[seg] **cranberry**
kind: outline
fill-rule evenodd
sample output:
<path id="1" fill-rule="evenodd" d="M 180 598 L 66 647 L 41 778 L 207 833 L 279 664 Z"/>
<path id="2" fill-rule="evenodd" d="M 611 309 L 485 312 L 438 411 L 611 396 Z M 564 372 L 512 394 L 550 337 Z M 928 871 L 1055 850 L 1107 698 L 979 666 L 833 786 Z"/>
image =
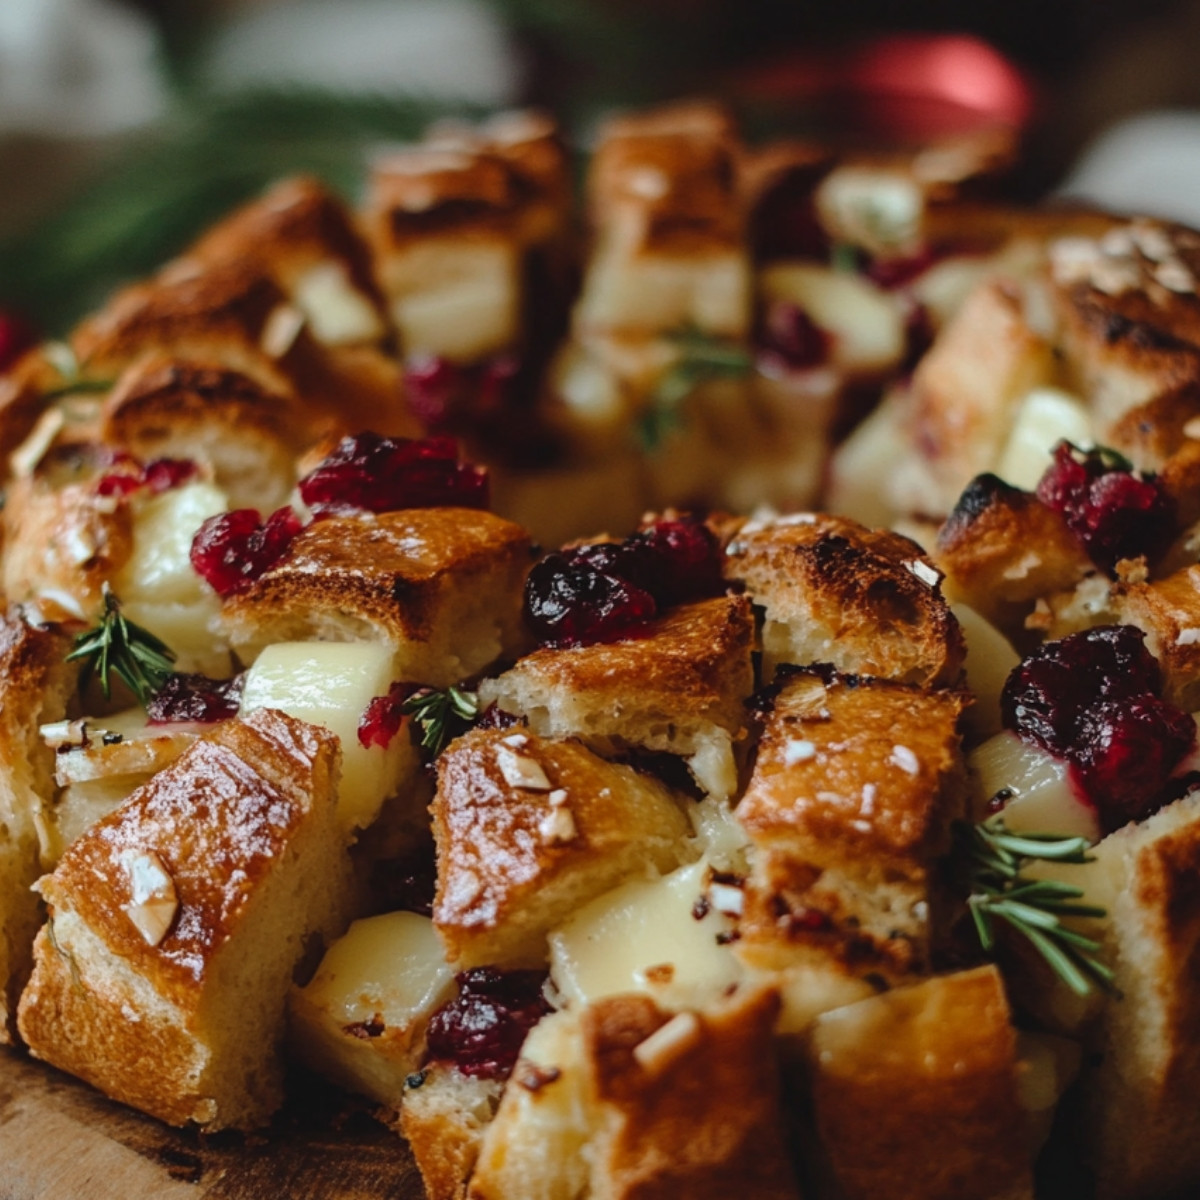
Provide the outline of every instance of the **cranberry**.
<path id="1" fill-rule="evenodd" d="M 411 685 L 401 682 L 395 682 L 386 695 L 373 698 L 360 718 L 356 734 L 360 744 L 366 749 L 373 745 L 386 749 L 400 729 L 405 719 L 403 704 L 413 690 Z"/>
<path id="2" fill-rule="evenodd" d="M 116 451 L 111 454 L 109 461 L 110 470 L 101 477 L 97 485 L 97 493 L 102 496 L 115 496 L 123 498 L 144 487 L 148 487 L 154 495 L 182 485 L 198 474 L 198 466 L 193 460 L 164 458 L 153 460 L 144 466 L 138 459 L 124 451 Z"/>
<path id="3" fill-rule="evenodd" d="M 265 523 L 260 521 L 258 511 L 251 509 L 236 510 L 207 518 L 192 541 L 190 560 L 194 569 L 223 599 L 242 591 L 281 559 L 302 527 L 301 521 L 289 506 L 272 513 Z"/>
<path id="4" fill-rule="evenodd" d="M 457 977 L 459 995 L 436 1012 L 430 1020 L 427 1039 L 430 1056 L 436 1060 L 453 1062 L 465 1075 L 501 1079 L 510 1073 L 528 1032 L 550 1009 L 541 992 L 546 975 L 538 971 L 505 971 L 484 967 L 461 972 Z"/>
<path id="5" fill-rule="evenodd" d="M 455 439 L 441 435 L 418 440 L 387 438 L 370 432 L 344 438 L 335 450 L 298 483 L 303 502 L 320 515 L 364 509 L 379 512 L 418 507 L 455 506 L 485 508 L 488 502 L 488 483 L 486 471 L 458 461 Z"/>
<path id="6" fill-rule="evenodd" d="M 32 324 L 20 315 L 6 311 L 0 311 L 0 371 L 6 370 L 16 362 L 24 352 L 36 344 L 39 339 L 38 332 Z"/>
<path id="7" fill-rule="evenodd" d="M 1176 768 L 1194 746 L 1197 728 L 1191 716 L 1151 693 L 1117 700 L 1105 700 L 1085 712 L 1080 723 L 1080 738 L 1071 756 L 1071 778 L 1096 808 L 1105 834 L 1131 821 L 1146 817 L 1162 805 L 1161 795 Z"/>
<path id="8" fill-rule="evenodd" d="M 796 305 L 785 302 L 776 302 L 768 308 L 760 341 L 763 350 L 790 370 L 802 370 L 824 365 L 828 360 L 832 343 L 831 336 L 816 325 L 804 310 Z"/>
<path id="9" fill-rule="evenodd" d="M 691 516 L 659 521 L 638 531 L 621 542 L 597 542 L 549 555 L 528 576 L 525 594 L 526 620 L 542 643 L 561 647 L 616 640 L 633 634 L 656 616 L 661 608 L 691 599 L 719 593 L 723 587 L 718 540 L 703 522 Z"/>
<path id="10" fill-rule="evenodd" d="M 616 640 L 634 633 L 657 614 L 657 606 L 650 592 L 618 576 L 604 572 L 568 554 L 550 554 L 533 568 L 526 582 L 525 595 L 525 613 L 528 624 L 541 642 L 548 646 L 565 647 Z"/>
<path id="11" fill-rule="evenodd" d="M 890 290 L 901 288 L 911 283 L 932 266 L 940 257 L 932 248 L 926 247 L 912 255 L 881 258 L 872 260 L 865 270 L 867 277 L 882 288 Z"/>
<path id="12" fill-rule="evenodd" d="M 427 429 L 436 430 L 445 428 L 451 421 L 463 388 L 463 371 L 447 359 L 429 355 L 409 360 L 404 367 L 405 394 L 410 411 Z"/>
<path id="13" fill-rule="evenodd" d="M 214 723 L 234 717 L 238 714 L 244 683 L 244 675 L 225 680 L 215 680 L 201 674 L 176 673 L 169 676 L 163 685 L 146 706 L 150 725 L 180 722 L 201 723 Z"/>
<path id="14" fill-rule="evenodd" d="M 1000 700 L 1005 727 L 1056 755 L 1067 757 L 1080 740 L 1080 721 L 1087 709 L 1106 699 L 1118 700 L 1159 691 L 1160 673 L 1157 661 L 1144 646 L 1144 632 L 1131 625 L 1099 626 L 1041 646 L 1019 664 L 1006 680 Z"/>
<path id="15" fill-rule="evenodd" d="M 645 547 L 650 553 L 655 570 L 649 589 L 661 605 L 675 604 L 684 600 L 718 594 L 724 588 L 719 541 L 705 523 L 691 516 L 677 519 L 662 520 L 639 531 L 629 540 L 634 544 Z"/>
<path id="16" fill-rule="evenodd" d="M 1054 460 L 1039 482 L 1036 493 L 1043 504 L 1063 514 L 1068 526 L 1095 565 L 1111 573 L 1119 560 L 1143 555 L 1152 560 L 1167 550 L 1175 531 L 1175 505 L 1153 476 L 1140 476 L 1122 458 L 1104 450 L 1083 451 L 1063 440 L 1054 449 Z"/>
<path id="17" fill-rule="evenodd" d="M 521 361 L 514 355 L 501 355 L 489 361 L 480 369 L 478 385 L 478 404 L 481 411 L 487 412 L 500 411 L 510 408 L 514 397 L 514 390 L 521 368 Z"/>

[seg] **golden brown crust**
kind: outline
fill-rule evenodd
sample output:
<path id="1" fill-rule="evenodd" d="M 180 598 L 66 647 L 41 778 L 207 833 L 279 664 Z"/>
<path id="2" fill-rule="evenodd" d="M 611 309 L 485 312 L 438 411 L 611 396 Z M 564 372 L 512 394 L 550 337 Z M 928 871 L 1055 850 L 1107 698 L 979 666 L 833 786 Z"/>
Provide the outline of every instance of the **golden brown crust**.
<path id="1" fill-rule="evenodd" d="M 213 265 L 248 261 L 274 278 L 284 289 L 290 291 L 305 268 L 332 259 L 341 264 L 354 288 L 367 297 L 383 319 L 383 298 L 376 283 L 368 247 L 354 225 L 350 214 L 341 201 L 313 177 L 296 177 L 276 183 L 267 192 L 209 229 L 187 252 L 187 256 Z"/>
<path id="2" fill-rule="evenodd" d="M 936 905 L 934 861 L 949 849 L 951 823 L 965 812 L 965 774 L 957 726 L 967 698 L 959 692 L 926 690 L 876 679 L 848 677 L 805 671 L 785 679 L 767 720 L 752 777 L 735 813 L 756 849 L 737 949 L 745 961 L 775 969 L 808 960 L 845 964 L 861 975 L 876 969 L 893 978 L 928 969 L 931 911 Z"/>
<path id="3" fill-rule="evenodd" d="M 54 873 L 40 884 L 52 915 L 37 943 L 35 971 L 19 1007 L 19 1030 L 35 1055 L 72 1072 L 120 1100 L 169 1122 L 248 1127 L 263 1123 L 282 1097 L 279 1051 L 287 986 L 308 934 L 329 932 L 341 921 L 334 883 L 341 884 L 334 819 L 338 744 L 329 732 L 266 709 L 216 728 L 68 847 Z M 147 925 L 146 898 L 134 895 L 137 874 L 167 905 L 158 922 Z"/>
<path id="4" fill-rule="evenodd" d="M 865 1200 L 883 1195 L 903 1200 L 1016 1200 L 1034 1195 L 1025 1116 L 1018 1103 L 1016 1041 L 999 972 L 990 966 L 893 991 L 818 1017 L 812 1030 L 809 1059 L 815 1119 L 826 1166 L 845 1200 Z"/>
<path id="5" fill-rule="evenodd" d="M 77 671 L 64 662 L 70 642 L 53 631 L 33 629 L 13 615 L 0 617 L 0 1044 L 14 1040 L 17 1000 L 32 967 L 32 943 L 41 918 L 41 903 L 31 888 L 40 873 L 39 822 L 50 820 L 45 814 L 53 798 L 54 753 L 39 736 L 39 725 L 62 720 Z"/>
<path id="6" fill-rule="evenodd" d="M 628 995 L 601 1000 L 583 1010 L 582 1029 L 591 1087 L 600 1110 L 601 1125 L 592 1146 L 593 1194 L 617 1200 L 674 1200 L 683 1194 L 695 1200 L 725 1200 L 736 1193 L 762 1200 L 796 1200 L 798 1192 L 782 1136 L 774 1025 L 780 1002 L 772 989 L 759 989 L 739 992 L 723 1008 L 710 1012 L 669 1016 L 647 997 Z M 657 1055 L 646 1055 L 647 1041 L 671 1021 L 683 1023 L 680 1040 Z"/>
<path id="7" fill-rule="evenodd" d="M 326 635 L 333 640 L 364 638 L 400 647 L 424 647 L 456 658 L 454 677 L 419 679 L 440 686 L 457 682 L 488 665 L 502 653 L 517 649 L 514 639 L 519 636 L 521 591 L 532 558 L 530 536 L 519 526 L 484 511 L 455 508 L 429 508 L 331 518 L 311 523 L 295 540 L 284 558 L 243 592 L 225 601 L 221 620 L 237 646 Z M 454 629 L 453 623 L 478 609 L 488 624 L 493 642 L 477 647 L 460 644 L 469 629 Z"/>
<path id="8" fill-rule="evenodd" d="M 638 721 L 641 713 L 647 723 L 669 715 L 680 722 L 709 721 L 735 735 L 744 725 L 743 702 L 752 689 L 753 615 L 746 596 L 729 596 L 676 606 L 647 626 L 640 635 L 613 642 L 561 649 L 543 648 L 528 654 L 495 683 L 496 690 L 514 694 L 529 688 L 531 701 L 552 691 L 590 701 L 588 708 L 600 710 L 593 726 L 555 727 L 555 734 L 605 733 L 604 726 Z"/>
<path id="9" fill-rule="evenodd" d="M 438 791 L 431 809 L 438 856 L 438 887 L 432 915 L 451 959 L 464 965 L 536 965 L 545 960 L 545 934 L 580 906 L 649 866 L 665 873 L 680 863 L 690 827 L 671 792 L 656 780 L 623 765 L 606 762 L 576 742 L 552 742 L 521 730 L 476 730 L 455 741 L 438 760 Z M 527 786 L 522 780 L 529 771 L 540 777 Z"/>
<path id="10" fill-rule="evenodd" d="M 1163 673 L 1164 697 L 1188 711 L 1200 708 L 1200 565 L 1193 565 L 1178 571 L 1163 579 L 1145 583 L 1113 584 L 1108 603 L 1120 623 L 1132 624 L 1146 631 L 1148 647 L 1158 660 Z"/>
<path id="11" fill-rule="evenodd" d="M 1073 587 L 1095 568 L 1060 514 L 1040 503 L 1035 495 L 1007 485 L 995 475 L 984 474 L 971 481 L 938 533 L 934 560 L 947 577 L 947 590 L 953 598 L 960 598 L 1002 630 L 1016 635 L 1037 598 Z"/>
<path id="12" fill-rule="evenodd" d="M 101 939 L 110 951 L 152 982 L 159 993 L 185 1009 L 195 1004 L 213 959 L 234 934 L 246 903 L 306 817 L 312 794 L 331 793 L 336 751 L 334 735 L 270 710 L 260 710 L 249 718 L 217 727 L 66 849 L 54 874 L 42 884 L 42 893 L 52 906 L 72 909 Z M 132 882 L 121 858 L 127 852 L 151 851 L 159 857 L 173 880 L 179 903 L 178 915 L 161 943 L 151 947 L 131 920 Z"/>
<path id="13" fill-rule="evenodd" d="M 940 575 L 917 544 L 895 533 L 870 529 L 846 519 L 824 515 L 796 514 L 773 521 L 743 523 L 726 546 L 725 577 L 743 582 L 756 603 L 765 607 L 764 650 L 771 663 L 828 661 L 842 670 L 931 685 L 953 684 L 960 676 L 965 650 L 962 632 L 939 590 Z"/>

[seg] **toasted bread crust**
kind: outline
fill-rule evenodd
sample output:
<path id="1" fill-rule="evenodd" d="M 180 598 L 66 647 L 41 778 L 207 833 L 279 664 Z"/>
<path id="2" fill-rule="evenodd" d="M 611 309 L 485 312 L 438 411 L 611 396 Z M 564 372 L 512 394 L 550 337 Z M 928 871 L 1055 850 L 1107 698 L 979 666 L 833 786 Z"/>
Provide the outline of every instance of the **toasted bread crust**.
<path id="1" fill-rule="evenodd" d="M 1036 496 L 1006 484 L 994 474 L 977 476 L 964 491 L 938 534 L 934 560 L 947 577 L 947 589 L 1003 630 L 1017 632 L 1038 597 L 1071 588 L 1095 568 L 1059 513 L 1040 503 Z"/>
<path id="2" fill-rule="evenodd" d="M 902 1200 L 1015 1200 L 1034 1195 L 1024 1113 L 1018 1103 L 1016 1041 L 999 972 L 990 966 L 893 991 L 816 1018 L 808 1052 L 815 1118 L 822 1148 L 839 1194 L 850 1200 L 865 1200 L 884 1194 Z"/>
<path id="3" fill-rule="evenodd" d="M 312 523 L 295 539 L 286 556 L 245 591 L 225 601 L 221 620 L 237 646 L 324 636 L 337 640 L 360 637 L 399 647 L 416 647 L 456 654 L 451 678 L 430 678 L 412 677 L 439 687 L 458 682 L 519 646 L 521 589 L 532 558 L 530 537 L 521 527 L 489 513 L 473 509 L 435 508 L 406 510 L 359 517 L 336 517 Z M 493 641 L 479 648 L 457 645 L 453 623 L 458 612 L 490 605 Z M 437 666 L 421 658 L 418 665 L 431 671 Z"/>
<path id="4" fill-rule="evenodd" d="M 593 1147 L 593 1193 L 617 1200 L 671 1200 L 684 1194 L 697 1200 L 724 1200 L 737 1192 L 763 1200 L 796 1200 L 798 1193 L 782 1137 L 773 1025 L 780 1002 L 771 988 L 741 991 L 719 1010 L 670 1018 L 647 997 L 628 995 L 599 1000 L 583 1011 L 582 1029 L 591 1087 L 602 1113 L 600 1130 Z M 638 1060 L 638 1048 L 672 1020 L 690 1020 L 690 1035 L 662 1062 Z"/>
<path id="5" fill-rule="evenodd" d="M 438 791 L 431 809 L 438 853 L 438 885 L 433 917 L 451 960 L 467 965 L 536 965 L 545 959 L 545 934 L 578 907 L 650 865 L 664 873 L 682 861 L 690 826 L 668 788 L 624 765 L 605 762 L 578 743 L 549 741 L 519 730 L 476 730 L 459 739 L 441 755 L 438 766 Z M 513 783 L 506 773 L 506 763 L 540 768 L 551 788 Z"/>
<path id="6" fill-rule="evenodd" d="M 726 548 L 725 577 L 743 582 L 757 604 L 765 606 L 767 622 L 791 627 L 775 646 L 768 644 L 771 631 L 764 629 L 764 649 L 772 662 L 831 662 L 840 670 L 936 686 L 956 683 L 960 675 L 966 648 L 960 627 L 939 591 L 940 574 L 915 542 L 887 531 L 873 531 L 847 519 L 815 514 L 800 514 L 764 524 L 750 521 L 739 528 Z"/>

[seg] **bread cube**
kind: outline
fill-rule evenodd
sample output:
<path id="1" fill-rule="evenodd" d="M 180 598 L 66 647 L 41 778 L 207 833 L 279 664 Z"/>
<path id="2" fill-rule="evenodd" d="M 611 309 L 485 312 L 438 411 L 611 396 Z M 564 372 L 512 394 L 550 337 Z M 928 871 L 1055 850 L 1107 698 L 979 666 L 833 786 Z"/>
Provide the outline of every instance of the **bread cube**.
<path id="1" fill-rule="evenodd" d="M 662 783 L 625 765 L 609 763 L 575 742 L 550 740 L 519 730 L 476 730 L 453 742 L 438 759 L 438 790 L 432 808 L 438 858 L 438 884 L 433 916 L 451 961 L 461 968 L 484 965 L 535 966 L 545 963 L 547 932 L 582 904 L 624 880 L 649 870 L 670 871 L 686 856 L 689 825 L 674 795 Z"/>
<path id="2" fill-rule="evenodd" d="M 282 1100 L 284 1008 L 293 972 L 314 936 L 331 936 L 343 929 L 349 886 L 345 839 L 336 821 L 337 744 L 332 735 L 267 709 L 219 726 L 66 849 L 57 869 L 39 885 L 52 913 L 36 942 L 34 974 L 20 1001 L 19 1028 L 33 1054 L 88 1081 L 111 1096 L 171 1124 L 250 1128 L 264 1124 Z"/>
<path id="3" fill-rule="evenodd" d="M 802 1028 L 807 1017 L 843 996 L 857 999 L 863 982 L 900 981 L 927 974 L 942 902 L 934 864 L 950 847 L 952 822 L 965 814 L 965 775 L 957 727 L 966 699 L 963 694 L 809 669 L 784 678 L 765 726 L 752 779 L 735 813 L 755 846 L 736 952 L 749 968 L 790 972 L 784 1028 Z"/>
<path id="4" fill-rule="evenodd" d="M 301 988 L 293 988 L 289 997 L 290 1042 L 295 1052 L 309 1067 L 340 1086 L 399 1109 L 408 1079 L 421 1064 L 429 1018 L 454 994 L 454 971 L 445 961 L 443 946 L 429 918 L 410 912 L 393 912 L 358 920 L 329 948 L 311 981 Z"/>
<path id="5" fill-rule="evenodd" d="M 31 888 L 41 872 L 40 849 L 51 837 L 55 752 L 42 740 L 39 727 L 62 720 L 77 677 L 77 669 L 64 661 L 70 642 L 55 633 L 32 628 L 16 617 L 0 618 L 0 1043 L 9 1044 L 15 1033 L 17 999 L 32 967 L 32 944 L 41 919 L 41 904 Z"/>
<path id="6" fill-rule="evenodd" d="M 805 512 L 763 521 L 751 520 L 737 528 L 726 548 L 725 577 L 744 583 L 752 599 L 766 610 L 761 634 L 764 678 L 769 678 L 779 665 L 830 662 L 842 671 L 931 685 L 956 683 L 962 667 L 965 647 L 961 630 L 940 591 L 940 574 L 916 543 L 899 535 L 869 529 L 841 518 Z"/>
<path id="7" fill-rule="evenodd" d="M 1029 1116 L 1020 1103 L 1018 1047 L 998 969 L 988 966 L 907 986 L 822 1014 L 813 1022 L 808 1059 L 819 1154 L 833 1191 L 847 1200 L 865 1200 L 883 1195 L 908 1200 L 1033 1200 Z"/>
<path id="8" fill-rule="evenodd" d="M 519 651 L 526 639 L 521 622 L 522 589 L 532 558 L 530 536 L 521 527 L 487 512 L 454 508 L 429 508 L 320 520 L 303 529 L 282 560 L 244 591 L 226 600 L 219 624 L 245 660 L 252 660 L 269 643 L 291 641 L 370 641 L 395 653 L 396 677 L 437 687 L 452 685 Z"/>
<path id="9" fill-rule="evenodd" d="M 1200 710 L 1200 565 L 1190 565 L 1162 579 L 1114 585 L 1107 591 L 1105 608 L 1092 623 L 1101 623 L 1110 611 L 1117 623 L 1132 624 L 1145 631 L 1147 648 L 1156 656 L 1162 669 L 1164 697 L 1188 711 Z"/>
<path id="10" fill-rule="evenodd" d="M 753 617 L 746 597 L 728 596 L 680 605 L 656 619 L 641 636 L 616 642 L 561 649 L 542 649 L 529 654 L 503 675 L 479 684 L 480 704 L 525 717 L 534 732 L 544 736 L 578 736 L 601 750 L 637 747 L 684 756 L 696 780 L 706 792 L 726 800 L 737 788 L 737 772 L 734 749 L 745 720 L 743 703 L 753 688 L 752 662 Z"/>

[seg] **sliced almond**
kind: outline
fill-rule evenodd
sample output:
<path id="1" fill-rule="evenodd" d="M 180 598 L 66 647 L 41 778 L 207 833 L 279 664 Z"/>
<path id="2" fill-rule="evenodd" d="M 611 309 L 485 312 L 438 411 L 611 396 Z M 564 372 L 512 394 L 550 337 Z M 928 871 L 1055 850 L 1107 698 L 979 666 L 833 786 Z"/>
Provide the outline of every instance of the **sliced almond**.
<path id="1" fill-rule="evenodd" d="M 178 910 L 178 899 L 174 882 L 161 859 L 154 851 L 142 849 L 122 853 L 121 862 L 129 877 L 132 901 L 124 910 L 147 944 L 152 947 L 158 946 L 166 935 Z"/>

